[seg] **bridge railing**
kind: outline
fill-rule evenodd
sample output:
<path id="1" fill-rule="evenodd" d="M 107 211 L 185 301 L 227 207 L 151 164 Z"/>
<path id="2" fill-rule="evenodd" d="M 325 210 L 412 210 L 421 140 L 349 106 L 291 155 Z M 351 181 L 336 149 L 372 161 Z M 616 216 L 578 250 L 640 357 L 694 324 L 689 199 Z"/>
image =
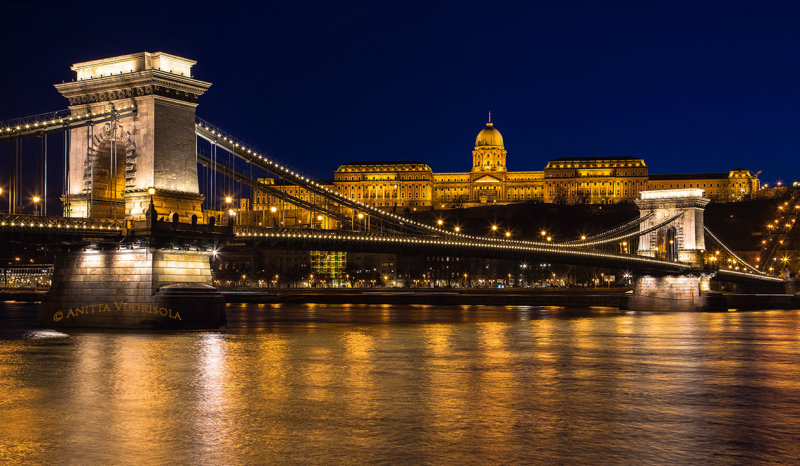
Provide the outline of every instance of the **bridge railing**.
<path id="1" fill-rule="evenodd" d="M 236 226 L 233 232 L 238 239 L 277 241 L 289 248 L 294 247 L 346 250 L 351 247 L 364 251 L 376 251 L 381 250 L 408 253 L 447 255 L 457 254 L 477 257 L 534 258 L 541 258 L 549 260 L 563 260 L 563 263 L 582 265 L 623 267 L 632 270 L 648 270 L 672 273 L 680 273 L 693 270 L 692 264 L 662 260 L 648 257 L 586 249 L 566 248 L 555 245 L 542 246 L 489 242 L 463 238 L 410 235 L 390 235 L 360 231 L 320 230 L 299 230 L 244 226 Z"/>
<path id="2" fill-rule="evenodd" d="M 125 225 L 124 220 L 119 220 L 96 218 L 68 217 L 54 216 L 42 216 L 15 214 L 0 214 L 0 228 L 15 229 L 32 228 L 53 230 L 76 231 L 122 231 Z"/>

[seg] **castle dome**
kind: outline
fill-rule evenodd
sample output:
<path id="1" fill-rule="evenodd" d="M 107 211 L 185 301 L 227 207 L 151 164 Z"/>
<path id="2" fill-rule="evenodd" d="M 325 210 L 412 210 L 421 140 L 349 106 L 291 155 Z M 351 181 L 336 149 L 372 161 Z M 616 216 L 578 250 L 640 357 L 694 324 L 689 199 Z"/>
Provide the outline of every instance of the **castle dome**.
<path id="1" fill-rule="evenodd" d="M 503 146 L 503 139 L 501 133 L 494 127 L 492 122 L 490 120 L 486 125 L 486 127 L 479 132 L 476 138 L 475 145 L 476 147 L 481 146 Z"/>

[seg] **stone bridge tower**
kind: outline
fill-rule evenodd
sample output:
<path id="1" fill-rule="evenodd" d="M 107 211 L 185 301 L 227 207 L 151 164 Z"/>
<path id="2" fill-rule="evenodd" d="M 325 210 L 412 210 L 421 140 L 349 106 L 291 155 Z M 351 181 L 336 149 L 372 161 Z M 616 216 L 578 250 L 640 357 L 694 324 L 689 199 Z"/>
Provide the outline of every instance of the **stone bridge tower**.
<path id="1" fill-rule="evenodd" d="M 64 216 L 143 219 L 150 201 L 149 188 L 155 188 L 154 203 L 159 212 L 168 215 L 178 213 L 181 222 L 188 222 L 194 213 L 201 218 L 203 196 L 199 194 L 196 161 L 195 115 L 197 100 L 212 84 L 192 78 L 191 69 L 195 61 L 161 52 L 143 52 L 75 64 L 70 68 L 76 72 L 76 80 L 54 86 L 68 101 L 72 115 L 99 114 L 113 108 L 120 109 L 136 107 L 135 113 L 95 125 L 70 130 L 68 182 L 68 195 L 66 200 Z"/>
<path id="2" fill-rule="evenodd" d="M 704 234 L 704 209 L 710 200 L 703 197 L 703 189 L 673 189 L 665 190 L 642 191 L 640 199 L 634 200 L 643 216 L 653 213 L 654 215 L 640 224 L 640 231 L 644 231 L 678 214 L 683 214 L 673 222 L 640 237 L 637 254 L 668 260 L 684 262 L 700 265 L 703 259 L 702 254 L 705 249 Z"/>
<path id="3" fill-rule="evenodd" d="M 637 254 L 667 260 L 684 262 L 693 264 L 697 270 L 690 273 L 679 275 L 643 275 L 635 279 L 632 292 L 627 295 L 621 307 L 633 310 L 674 311 L 718 309 L 724 306 L 718 295 L 709 291 L 709 277 L 700 271 L 703 261 L 703 253 L 705 249 L 704 234 L 704 209 L 710 200 L 703 197 L 703 189 L 648 190 L 640 192 L 641 198 L 635 201 L 639 208 L 642 217 L 651 213 L 655 214 L 641 223 L 640 231 L 646 230 L 680 214 L 674 221 L 640 237 Z"/>

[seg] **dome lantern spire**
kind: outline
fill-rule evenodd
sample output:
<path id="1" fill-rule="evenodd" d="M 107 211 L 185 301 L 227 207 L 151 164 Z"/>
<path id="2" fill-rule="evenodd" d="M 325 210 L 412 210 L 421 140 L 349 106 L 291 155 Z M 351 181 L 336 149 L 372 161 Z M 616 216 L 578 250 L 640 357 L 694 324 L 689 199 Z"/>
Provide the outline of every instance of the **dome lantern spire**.
<path id="1" fill-rule="evenodd" d="M 493 125 L 491 121 L 491 112 L 489 112 L 489 120 L 484 127 L 478 134 L 476 139 L 475 146 L 494 146 L 503 148 L 503 139 L 501 134 Z"/>

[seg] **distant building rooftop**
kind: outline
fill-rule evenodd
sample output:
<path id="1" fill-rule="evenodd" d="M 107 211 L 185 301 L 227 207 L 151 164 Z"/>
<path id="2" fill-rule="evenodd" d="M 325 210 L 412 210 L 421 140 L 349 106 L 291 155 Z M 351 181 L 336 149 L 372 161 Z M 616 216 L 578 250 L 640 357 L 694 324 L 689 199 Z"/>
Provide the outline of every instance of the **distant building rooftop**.
<path id="1" fill-rule="evenodd" d="M 415 164 L 426 165 L 422 162 L 418 161 L 367 161 L 365 162 L 351 162 L 343 164 L 342 166 L 351 166 L 374 165 L 395 165 L 399 164 L 404 165 Z"/>
<path id="2" fill-rule="evenodd" d="M 650 174 L 649 176 L 650 180 L 658 181 L 661 180 L 684 180 L 707 179 L 728 179 L 729 173 L 705 173 L 683 174 Z"/>
<path id="3" fill-rule="evenodd" d="M 642 157 L 628 156 L 590 156 L 586 157 L 562 157 L 552 160 L 553 162 L 566 161 L 584 161 L 607 160 L 642 160 Z"/>
<path id="4" fill-rule="evenodd" d="M 390 170 L 397 170 L 398 166 L 415 167 L 411 170 L 418 171 L 431 171 L 431 168 L 427 164 L 417 161 L 368 161 L 366 162 L 354 162 L 346 163 L 340 166 L 336 171 L 359 171 L 373 167 L 380 167 L 379 171 Z"/>

